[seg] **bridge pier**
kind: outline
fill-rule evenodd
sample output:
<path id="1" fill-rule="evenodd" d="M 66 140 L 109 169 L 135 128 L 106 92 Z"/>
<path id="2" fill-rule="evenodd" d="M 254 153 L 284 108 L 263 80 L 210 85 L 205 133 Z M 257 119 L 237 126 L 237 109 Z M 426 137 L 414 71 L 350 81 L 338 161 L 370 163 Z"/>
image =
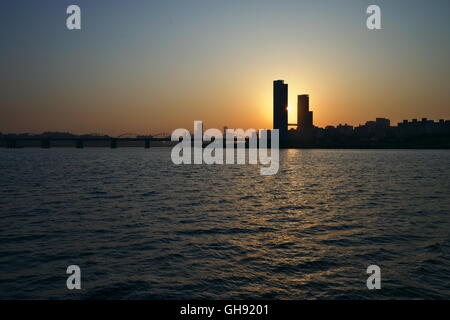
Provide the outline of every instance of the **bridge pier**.
<path id="1" fill-rule="evenodd" d="M 16 140 L 7 140 L 6 143 L 6 148 L 16 148 L 17 146 Z"/>
<path id="2" fill-rule="evenodd" d="M 146 149 L 150 148 L 150 139 L 146 139 L 145 142 L 145 147 Z"/>
<path id="3" fill-rule="evenodd" d="M 41 142 L 41 148 L 46 148 L 44 149 L 50 148 L 50 139 L 42 139 Z"/>
<path id="4" fill-rule="evenodd" d="M 117 148 L 117 140 L 111 140 L 110 144 L 110 148 L 114 149 Z"/>
<path id="5" fill-rule="evenodd" d="M 76 141 L 76 148 L 84 148 L 84 141 L 80 139 Z"/>

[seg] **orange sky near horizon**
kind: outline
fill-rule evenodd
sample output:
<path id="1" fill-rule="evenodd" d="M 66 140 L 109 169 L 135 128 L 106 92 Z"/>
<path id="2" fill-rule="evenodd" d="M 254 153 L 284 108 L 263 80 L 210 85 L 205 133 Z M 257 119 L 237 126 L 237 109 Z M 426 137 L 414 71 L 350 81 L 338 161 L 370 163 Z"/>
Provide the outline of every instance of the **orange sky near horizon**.
<path id="1" fill-rule="evenodd" d="M 450 44 L 449 11 L 441 8 L 450 6 L 447 2 L 439 1 L 431 3 L 413 0 L 409 1 L 382 2 L 383 30 L 369 31 L 365 25 L 367 3 L 363 1 L 330 2 L 326 1 L 233 1 L 151 2 L 135 0 L 128 3 L 112 0 L 107 3 L 79 0 L 86 23 L 80 31 L 68 31 L 62 23 L 66 9 L 61 3 L 29 4 L 30 13 L 14 2 L 8 3 L 8 17 L 2 21 L 2 30 L 7 30 L 1 63 L 0 84 L 4 90 L 1 99 L 0 131 L 6 133 L 56 131 L 118 135 L 127 132 L 142 134 L 168 133 L 177 128 L 192 129 L 194 120 L 203 120 L 205 128 L 272 128 L 273 95 L 273 80 L 283 79 L 289 86 L 289 123 L 296 123 L 297 94 L 310 94 L 310 108 L 314 113 L 314 124 L 319 127 L 342 124 L 358 125 L 379 117 L 389 118 L 392 124 L 411 118 L 450 119 Z"/>

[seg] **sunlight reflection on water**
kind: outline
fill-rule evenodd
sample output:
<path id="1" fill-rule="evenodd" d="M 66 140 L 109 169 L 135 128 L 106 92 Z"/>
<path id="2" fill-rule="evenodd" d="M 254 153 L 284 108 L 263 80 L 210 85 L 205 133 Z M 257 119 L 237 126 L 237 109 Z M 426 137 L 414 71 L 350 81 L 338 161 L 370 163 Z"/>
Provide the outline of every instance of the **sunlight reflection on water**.
<path id="1" fill-rule="evenodd" d="M 274 176 L 260 176 L 258 166 L 248 165 L 208 166 L 204 165 L 173 166 L 168 148 L 70 149 L 49 149 L 0 150 L 1 253 L 0 258 L 1 281 L 0 298 L 133 298 L 137 299 L 166 298 L 277 298 L 281 299 L 332 298 L 450 298 L 449 243 L 450 177 L 449 150 L 281 150 L 280 172 Z M 65 286 L 65 268 L 75 263 L 82 268 L 82 292 L 69 292 Z M 382 291 L 367 291 L 365 269 L 371 264 L 378 264 L 382 271 Z"/>

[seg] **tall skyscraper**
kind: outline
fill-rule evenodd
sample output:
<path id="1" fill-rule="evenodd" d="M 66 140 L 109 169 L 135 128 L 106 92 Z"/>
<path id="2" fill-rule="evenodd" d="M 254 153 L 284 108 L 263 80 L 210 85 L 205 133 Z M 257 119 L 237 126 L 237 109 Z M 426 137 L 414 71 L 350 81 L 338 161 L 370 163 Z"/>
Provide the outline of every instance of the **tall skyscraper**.
<path id="1" fill-rule="evenodd" d="M 279 129 L 279 134 L 280 140 L 286 140 L 288 131 L 288 84 L 285 84 L 283 80 L 275 80 L 273 86 L 274 94 L 273 127 L 275 129 Z"/>
<path id="2" fill-rule="evenodd" d="M 313 112 L 309 110 L 309 95 L 304 94 L 302 95 L 298 95 L 298 99 L 297 122 L 300 129 L 311 128 L 313 127 Z"/>

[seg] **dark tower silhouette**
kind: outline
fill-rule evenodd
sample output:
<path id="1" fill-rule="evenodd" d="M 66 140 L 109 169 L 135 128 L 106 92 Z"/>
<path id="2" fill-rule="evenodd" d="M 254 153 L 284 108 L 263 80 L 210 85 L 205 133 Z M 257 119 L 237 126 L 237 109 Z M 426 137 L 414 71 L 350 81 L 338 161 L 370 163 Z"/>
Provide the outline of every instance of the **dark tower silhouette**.
<path id="1" fill-rule="evenodd" d="M 303 94 L 305 95 L 298 95 L 298 99 L 297 122 L 300 128 L 300 129 L 311 128 L 313 127 L 313 112 L 309 110 L 309 95 Z"/>
<path id="2" fill-rule="evenodd" d="M 274 93 L 273 127 L 275 129 L 279 129 L 279 136 L 281 141 L 287 140 L 288 126 L 288 84 L 285 84 L 283 80 L 276 80 L 273 87 Z"/>

